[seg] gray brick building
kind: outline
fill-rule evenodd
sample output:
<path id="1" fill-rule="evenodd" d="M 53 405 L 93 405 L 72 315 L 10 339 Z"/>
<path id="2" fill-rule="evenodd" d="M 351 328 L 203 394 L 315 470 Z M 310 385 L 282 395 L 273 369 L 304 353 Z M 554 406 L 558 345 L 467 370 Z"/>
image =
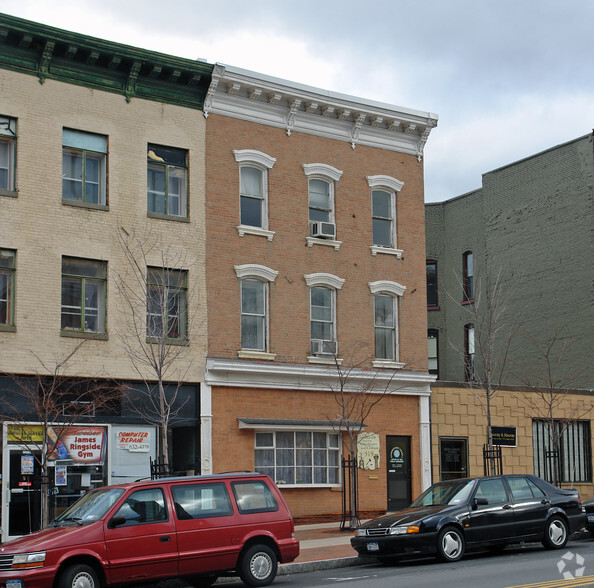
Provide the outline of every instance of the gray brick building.
<path id="1" fill-rule="evenodd" d="M 465 287 L 483 288 L 486 296 L 499 270 L 504 283 L 504 292 L 509 293 L 508 311 L 517 321 L 517 332 L 511 343 L 509 361 L 504 373 L 503 384 L 509 386 L 525 384 L 521 375 L 537 361 L 532 342 L 547 343 L 554 337 L 567 346 L 557 378 L 572 383 L 570 387 L 591 392 L 594 387 L 590 365 L 594 346 L 594 294 L 593 281 L 594 271 L 593 206 L 594 162 L 593 135 L 586 135 L 484 174 L 482 180 L 482 188 L 444 202 L 426 205 L 426 242 L 428 270 L 436 269 L 435 276 L 428 271 L 428 317 L 430 366 L 440 381 L 460 382 L 466 378 L 464 356 L 473 351 L 467 325 L 468 317 L 463 304 Z"/>

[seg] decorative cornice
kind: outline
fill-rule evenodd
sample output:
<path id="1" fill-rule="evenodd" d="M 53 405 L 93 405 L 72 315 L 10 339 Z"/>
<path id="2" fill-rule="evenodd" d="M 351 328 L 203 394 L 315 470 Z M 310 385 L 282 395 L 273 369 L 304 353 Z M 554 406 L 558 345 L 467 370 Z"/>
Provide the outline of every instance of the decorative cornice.
<path id="1" fill-rule="evenodd" d="M 405 183 L 390 176 L 384 175 L 375 175 L 373 176 L 366 176 L 367 181 L 370 188 L 379 188 L 383 187 L 399 192 L 402 188 Z"/>
<path id="2" fill-rule="evenodd" d="M 276 159 L 262 152 L 256 150 L 247 149 L 243 150 L 233 150 L 236 162 L 240 163 L 249 162 L 258 164 L 269 169 L 273 167 L 276 161 Z"/>
<path id="3" fill-rule="evenodd" d="M 120 94 L 129 102 L 133 98 L 139 98 L 201 109 L 210 85 L 213 66 L 204 62 L 181 58 L 103 40 L 21 19 L 0 13 L 0 68 L 35 76 L 42 82 L 49 79 Z"/>
<path id="4" fill-rule="evenodd" d="M 274 363 L 212 358 L 207 358 L 205 378 L 205 383 L 211 386 L 252 387 L 268 389 L 328 391 L 336 389 L 339 384 L 339 374 L 336 366 Z M 436 378 L 427 373 L 399 370 L 395 373 L 391 369 L 364 370 L 356 368 L 348 369 L 349 377 L 345 384 L 345 391 L 364 391 L 372 393 L 383 393 L 386 389 L 388 394 L 402 395 L 431 396 L 429 384 Z"/>
<path id="5" fill-rule="evenodd" d="M 333 139 L 348 143 L 354 148 L 358 145 L 366 145 L 416 155 L 420 159 L 430 131 L 437 125 L 437 115 L 328 91 L 218 63 L 214 68 L 205 108 L 205 117 L 210 112 L 283 129 L 289 137 L 294 132 L 303 132 Z"/>
<path id="6" fill-rule="evenodd" d="M 242 265 L 235 265 L 234 267 L 237 277 L 241 279 L 248 277 L 252 277 L 262 279 L 273 283 L 279 272 L 265 266 L 257 264 L 244 264 Z"/>
<path id="7" fill-rule="evenodd" d="M 342 175 L 343 175 L 343 171 L 337 169 L 332 166 L 326 164 L 320 163 L 314 163 L 312 164 L 303 164 L 304 172 L 306 176 L 316 175 L 323 176 L 333 181 L 339 181 Z"/>
<path id="8" fill-rule="evenodd" d="M 372 282 L 368 283 L 371 293 L 374 294 L 385 292 L 400 296 L 404 294 L 406 287 L 396 282 L 392 281 L 384 280 Z"/>
<path id="9" fill-rule="evenodd" d="M 317 286 L 328 286 L 334 289 L 341 289 L 345 281 L 345 279 L 340 278 L 334 275 L 327 273 L 319 273 L 315 273 L 303 275 L 308 287 Z"/>

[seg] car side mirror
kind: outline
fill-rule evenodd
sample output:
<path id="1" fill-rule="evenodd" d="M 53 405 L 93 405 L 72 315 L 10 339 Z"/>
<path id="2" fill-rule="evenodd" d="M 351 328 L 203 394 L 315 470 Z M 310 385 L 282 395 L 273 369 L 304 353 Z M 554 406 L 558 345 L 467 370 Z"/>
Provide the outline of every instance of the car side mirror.
<path id="1" fill-rule="evenodd" d="M 473 503 L 473 509 L 475 509 L 479 506 L 484 505 L 488 505 L 488 499 L 483 497 L 475 497 Z"/>
<path id="2" fill-rule="evenodd" d="M 110 519 L 107 525 L 109 529 L 114 528 L 115 528 L 122 525 L 126 523 L 127 518 L 123 515 L 116 515 Z"/>

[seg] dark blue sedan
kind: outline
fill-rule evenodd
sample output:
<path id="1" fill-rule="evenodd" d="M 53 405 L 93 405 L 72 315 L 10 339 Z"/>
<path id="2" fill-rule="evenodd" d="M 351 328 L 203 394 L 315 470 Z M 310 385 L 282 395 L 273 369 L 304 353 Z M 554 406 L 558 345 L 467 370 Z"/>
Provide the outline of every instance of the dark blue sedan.
<path id="1" fill-rule="evenodd" d="M 493 551 L 501 550 L 508 544 L 523 541 L 540 541 L 548 549 L 559 549 L 566 545 L 569 535 L 585 526 L 587 518 L 576 489 L 558 489 L 538 477 L 530 475 L 504 475 L 500 476 L 453 480 L 436 483 L 428 489 L 406 509 L 388 514 L 365 523 L 358 528 L 351 544 L 361 557 L 373 557 L 387 564 L 404 557 L 429 554 L 447 562 L 458 561 L 470 548 L 487 548 Z"/>

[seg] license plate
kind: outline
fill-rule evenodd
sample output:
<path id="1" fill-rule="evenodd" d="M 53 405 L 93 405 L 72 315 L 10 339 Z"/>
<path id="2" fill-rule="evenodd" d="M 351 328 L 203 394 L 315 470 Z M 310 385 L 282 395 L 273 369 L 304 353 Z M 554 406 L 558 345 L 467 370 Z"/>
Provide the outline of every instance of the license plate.
<path id="1" fill-rule="evenodd" d="M 588 514 L 588 522 L 590 523 L 594 523 L 594 514 Z"/>
<path id="2" fill-rule="evenodd" d="M 22 588 L 22 585 L 21 580 L 7 580 L 6 583 L 6 588 Z"/>
<path id="3" fill-rule="evenodd" d="M 367 543 L 367 550 L 370 551 L 379 551 L 379 545 L 377 542 Z"/>

